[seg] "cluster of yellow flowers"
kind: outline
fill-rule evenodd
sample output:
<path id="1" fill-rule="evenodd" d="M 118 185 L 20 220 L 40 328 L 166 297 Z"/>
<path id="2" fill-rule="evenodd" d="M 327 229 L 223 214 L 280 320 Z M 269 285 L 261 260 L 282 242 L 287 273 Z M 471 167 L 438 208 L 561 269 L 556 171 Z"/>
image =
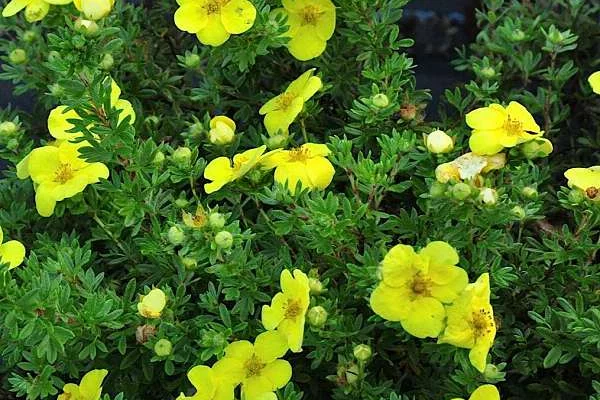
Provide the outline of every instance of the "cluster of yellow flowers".
<path id="1" fill-rule="evenodd" d="M 370 304 L 375 313 L 387 320 L 400 322 L 402 326 L 409 334 L 421 338 L 431 337 L 438 338 L 438 343 L 447 343 L 458 347 L 470 349 L 469 357 L 472 364 L 479 372 L 484 372 L 487 362 L 487 356 L 495 338 L 496 328 L 490 297 L 489 274 L 483 274 L 473 283 L 469 284 L 467 272 L 458 266 L 459 256 L 455 249 L 446 242 L 434 241 L 416 253 L 412 246 L 399 244 L 393 247 L 386 255 L 381 264 L 381 281 L 371 295 Z"/>
<path id="2" fill-rule="evenodd" d="M 42 20 L 48 14 L 49 10 L 52 5 L 66 5 L 73 3 L 78 11 L 79 11 L 87 18 L 91 20 L 98 20 L 109 14 L 114 5 L 114 0 L 11 0 L 4 8 L 2 12 L 2 17 L 10 17 L 25 9 L 25 17 L 28 22 L 33 22 Z"/>
<path id="3" fill-rule="evenodd" d="M 253 4 L 247 0 L 177 0 L 179 7 L 174 15 L 175 25 L 181 30 L 195 35 L 202 44 L 213 46 L 219 46 L 225 43 L 232 35 L 241 34 L 249 30 L 254 24 L 257 12 Z M 287 44 L 288 51 L 296 58 L 305 61 L 319 56 L 324 52 L 327 42 L 334 34 L 336 16 L 334 4 L 329 0 L 282 0 L 282 8 L 273 10 L 273 16 L 282 15 L 287 18 L 288 30 L 283 36 L 290 38 Z"/>

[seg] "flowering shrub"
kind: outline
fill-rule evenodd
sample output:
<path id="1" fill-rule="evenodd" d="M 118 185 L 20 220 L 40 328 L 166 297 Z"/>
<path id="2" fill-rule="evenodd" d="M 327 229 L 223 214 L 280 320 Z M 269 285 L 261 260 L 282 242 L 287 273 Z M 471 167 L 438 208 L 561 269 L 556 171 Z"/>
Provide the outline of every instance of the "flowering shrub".
<path id="1" fill-rule="evenodd" d="M 3 64 L 0 78 L 14 82 L 15 94 L 32 93 L 36 100 L 33 112 L 0 109 L 0 155 L 5 162 L 0 190 L 0 398 L 79 400 L 139 399 L 250 400 L 350 399 L 365 400 L 454 399 L 600 399 L 600 322 L 599 299 L 600 99 L 598 44 L 600 6 L 583 0 L 485 1 L 476 18 L 480 31 L 473 45 L 459 50 L 455 68 L 472 73 L 470 83 L 445 91 L 437 122 L 427 115 L 430 92 L 416 88 L 413 62 L 404 51 L 414 43 L 399 33 L 405 0 L 159 0 L 143 6 L 110 0 L 13 0 L 3 5 L 0 42 Z"/>

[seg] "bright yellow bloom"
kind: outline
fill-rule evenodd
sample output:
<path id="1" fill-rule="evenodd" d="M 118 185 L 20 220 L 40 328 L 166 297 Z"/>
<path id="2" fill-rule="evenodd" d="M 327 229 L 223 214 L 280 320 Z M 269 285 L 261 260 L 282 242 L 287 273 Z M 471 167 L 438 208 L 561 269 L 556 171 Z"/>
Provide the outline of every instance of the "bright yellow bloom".
<path id="1" fill-rule="evenodd" d="M 253 26 L 256 16 L 256 9 L 250 1 L 246 0 L 178 0 L 179 7 L 174 16 L 175 24 L 180 30 L 195 34 L 202 44 L 214 46 L 220 46 L 228 40 L 231 34 L 240 34 L 247 31 Z"/>
<path id="2" fill-rule="evenodd" d="M 498 389 L 492 385 L 487 384 L 479 387 L 473 392 L 469 398 L 469 400 L 500 400 L 500 395 Z M 463 400 L 456 398 L 452 400 Z"/>
<path id="3" fill-rule="evenodd" d="M 118 122 L 121 123 L 127 116 L 131 116 L 129 122 L 131 124 L 135 123 L 136 115 L 132 105 L 129 101 L 120 98 L 121 93 L 121 89 L 113 78 L 109 78 L 111 81 L 111 91 L 110 96 L 111 106 L 116 109 L 120 111 Z"/>
<path id="4" fill-rule="evenodd" d="M 51 5 L 63 5 L 71 3 L 73 0 L 11 0 L 4 8 L 2 12 L 2 17 L 10 17 L 25 9 L 25 17 L 28 22 L 33 22 L 42 20 L 47 14 Z"/>
<path id="5" fill-rule="evenodd" d="M 599 94 L 600 94 L 600 71 L 596 71 L 598 72 L 595 72 L 589 76 L 588 81 L 594 93 Z"/>
<path id="6" fill-rule="evenodd" d="M 141 297 L 139 302 L 137 306 L 139 314 L 147 318 L 154 319 L 160 318 L 161 314 L 163 310 L 166 305 L 167 298 L 164 292 L 160 289 L 154 288 L 146 295 Z"/>
<path id="7" fill-rule="evenodd" d="M 236 125 L 233 120 L 225 116 L 216 116 L 211 119 L 210 123 L 209 140 L 212 144 L 221 145 L 226 145 L 232 142 L 235 136 Z"/>
<path id="8" fill-rule="evenodd" d="M 235 155 L 232 161 L 226 157 L 219 157 L 211 161 L 206 167 L 204 171 L 204 178 L 213 181 L 204 185 L 205 192 L 209 194 L 219 190 L 225 185 L 243 177 L 248 172 L 258 163 L 266 148 L 264 145 L 257 148 L 251 149 Z"/>
<path id="9" fill-rule="evenodd" d="M 94 370 L 90 371 L 83 376 L 79 385 L 68 383 L 63 387 L 63 394 L 58 396 L 57 400 L 99 400 L 102 392 L 102 383 L 109 371 L 103 369 L 101 370 Z"/>
<path id="10" fill-rule="evenodd" d="M 196 390 L 196 393 L 192 396 L 186 396 L 182 393 L 178 396 L 176 400 L 234 400 L 234 385 L 223 381 L 219 375 L 212 369 L 206 366 L 194 366 L 187 374 L 188 378 Z"/>
<path id="11" fill-rule="evenodd" d="M 405 245 L 396 245 L 387 253 L 381 265 L 382 280 L 372 293 L 370 300 L 371 306 L 375 313 L 385 319 L 393 321 L 400 321 L 404 329 L 410 334 L 419 338 L 432 337 L 437 337 L 444 327 L 444 320 L 447 314 L 443 306 L 455 300 L 468 284 L 468 277 L 466 271 L 455 265 L 459 262 L 459 257 L 455 249 L 446 242 L 436 241 L 430 243 L 417 254 L 411 246 Z"/>
<path id="12" fill-rule="evenodd" d="M 331 182 L 335 173 L 334 168 L 330 161 L 326 158 L 331 152 L 325 144 L 319 144 L 307 143 L 298 148 L 290 150 L 275 150 L 266 154 L 260 162 L 261 166 L 267 169 L 275 168 L 274 178 L 276 182 L 283 184 L 287 184 L 288 189 L 293 193 L 295 192 L 297 183 L 301 183 L 302 188 L 315 189 L 325 189 Z"/>
<path id="13" fill-rule="evenodd" d="M 564 175 L 568 180 L 568 186 L 572 188 L 575 187 L 585 192 L 590 199 L 596 199 L 600 192 L 600 166 L 593 166 L 588 168 L 573 168 L 566 171 Z"/>
<path id="14" fill-rule="evenodd" d="M 32 150 L 17 166 L 17 175 L 21 180 L 31 177 L 36 193 L 36 207 L 39 214 L 44 217 L 48 217 L 52 215 L 57 202 L 76 195 L 84 190 L 88 184 L 97 183 L 100 178 L 107 179 L 109 175 L 107 166 L 99 162 L 89 163 L 80 158 L 79 148 L 89 145 L 85 142 L 73 143 L 64 141 L 54 146 L 45 146 Z"/>
<path id="15" fill-rule="evenodd" d="M 199 229 L 203 227 L 207 224 L 208 220 L 208 216 L 204 209 L 201 205 L 198 205 L 195 214 L 193 215 L 184 211 L 183 214 L 183 221 L 185 225 L 192 228 Z"/>
<path id="16" fill-rule="evenodd" d="M 517 102 L 512 101 L 506 108 L 499 104 L 495 104 L 472 111 L 466 115 L 466 124 L 473 129 L 469 142 L 471 150 L 476 154 L 485 155 L 492 155 L 498 153 L 504 148 L 509 148 L 533 139 L 542 135 L 543 133 L 533 117 L 526 108 Z"/>
<path id="17" fill-rule="evenodd" d="M 98 20 L 108 15 L 111 11 L 114 5 L 115 0 L 72 0 L 76 8 L 83 13 L 85 17 L 91 20 Z"/>
<path id="18" fill-rule="evenodd" d="M 262 323 L 266 330 L 276 330 L 282 334 L 287 340 L 288 345 L 291 351 L 296 352 L 301 352 L 304 333 L 305 317 L 310 301 L 310 290 L 308 277 L 301 271 L 297 269 L 292 273 L 288 270 L 281 271 L 280 280 L 280 284 L 282 292 L 277 293 L 273 298 L 270 306 L 265 304 L 262 308 Z"/>
<path id="19" fill-rule="evenodd" d="M 496 332 L 496 328 L 493 311 L 490 301 L 490 293 L 489 274 L 484 272 L 475 283 L 469 284 L 462 294 L 451 305 L 446 308 L 447 318 L 447 326 L 438 339 L 438 343 L 447 343 L 458 347 L 470 349 L 469 358 L 473 366 L 482 373 L 485 369 L 489 350 L 493 344 Z"/>
<path id="20" fill-rule="evenodd" d="M 3 243 L 3 232 L 0 226 L 0 263 L 5 263 L 9 265 L 9 269 L 15 268 L 21 264 L 24 260 L 26 251 L 25 248 L 21 242 L 13 240 Z"/>
<path id="21" fill-rule="evenodd" d="M 270 137 L 280 134 L 287 135 L 289 127 L 304 108 L 304 103 L 310 99 L 316 92 L 322 88 L 322 82 L 319 77 L 313 76 L 315 70 L 314 68 L 307 71 L 289 85 L 285 92 L 271 99 L 259 109 L 259 115 L 265 115 L 264 124 Z"/>
<path id="22" fill-rule="evenodd" d="M 291 38 L 287 45 L 289 52 L 297 59 L 303 61 L 309 60 L 319 56 L 324 52 L 327 42 L 332 36 L 334 32 L 336 23 L 336 12 L 335 5 L 329 0 L 282 0 L 283 12 L 288 18 L 289 31 L 285 34 Z"/>
<path id="23" fill-rule="evenodd" d="M 213 364 L 213 371 L 220 376 L 225 383 L 236 385 L 242 383 L 242 393 L 241 398 L 245 400 L 261 400 L 273 398 L 272 392 L 285 386 L 290 380 L 292 373 L 291 365 L 287 361 L 280 359 L 288 350 L 288 344 L 286 338 L 277 331 L 268 331 L 257 336 L 254 344 L 247 341 L 236 341 L 227 346 L 225 350 L 225 357 Z"/>

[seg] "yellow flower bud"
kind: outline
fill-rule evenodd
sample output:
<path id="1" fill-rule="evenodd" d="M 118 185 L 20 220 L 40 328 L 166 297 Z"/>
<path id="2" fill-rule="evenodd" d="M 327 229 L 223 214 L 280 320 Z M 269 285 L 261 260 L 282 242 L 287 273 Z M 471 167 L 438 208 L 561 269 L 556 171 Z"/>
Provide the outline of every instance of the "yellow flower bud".
<path id="1" fill-rule="evenodd" d="M 353 354 L 355 358 L 359 361 L 364 362 L 370 359 L 372 355 L 372 350 L 370 346 L 365 344 L 360 344 L 356 346 L 355 346 L 353 350 Z"/>
<path id="2" fill-rule="evenodd" d="M 309 284 L 310 294 L 317 295 L 318 295 L 324 292 L 325 290 L 323 286 L 323 283 L 317 278 L 309 278 Z"/>
<path id="3" fill-rule="evenodd" d="M 322 328 L 325 324 L 327 320 L 328 314 L 326 310 L 321 306 L 314 306 L 308 310 L 307 316 L 309 323 L 312 327 L 318 328 Z"/>
<path id="4" fill-rule="evenodd" d="M 226 231 L 220 231 L 222 232 L 218 232 L 215 236 L 215 242 L 218 247 L 224 249 L 228 249 L 232 247 L 233 243 L 233 236 L 230 232 Z"/>
<path id="5" fill-rule="evenodd" d="M 167 299 L 165 293 L 161 289 L 155 288 L 150 291 L 147 295 L 141 297 L 140 301 L 138 304 L 138 310 L 139 314 L 147 318 L 155 319 L 160 317 L 163 310 L 166 304 Z"/>
<path id="6" fill-rule="evenodd" d="M 167 235 L 168 237 L 169 242 L 174 245 L 178 245 L 182 244 L 185 240 L 186 236 L 182 229 L 176 226 L 172 226 L 169 230 Z"/>
<path id="7" fill-rule="evenodd" d="M 454 142 L 452 138 L 443 131 L 437 130 L 427 135 L 426 134 L 425 143 L 427 148 L 431 153 L 438 154 L 446 153 L 452 151 L 454 147 Z"/>
<path id="8" fill-rule="evenodd" d="M 372 104 L 379 108 L 384 108 L 388 106 L 389 104 L 389 99 L 385 94 L 381 93 L 377 94 L 372 97 Z"/>
<path id="9" fill-rule="evenodd" d="M 161 357 L 165 357 L 171 355 L 172 351 L 172 344 L 169 340 L 165 339 L 161 339 L 156 342 L 156 343 L 154 347 L 154 351 L 157 356 Z"/>
<path id="10" fill-rule="evenodd" d="M 219 145 L 225 145 L 230 144 L 233 140 L 235 136 L 236 125 L 234 121 L 229 118 L 225 116 L 217 116 L 211 119 L 210 124 L 209 140 L 212 144 Z"/>
<path id="11" fill-rule="evenodd" d="M 15 49 L 9 53 L 9 61 L 14 64 L 21 64 L 26 63 L 28 59 L 27 54 L 24 49 Z"/>
<path id="12" fill-rule="evenodd" d="M 479 194 L 479 199 L 483 204 L 488 205 L 496 205 L 498 196 L 496 190 L 489 188 L 482 188 Z"/>

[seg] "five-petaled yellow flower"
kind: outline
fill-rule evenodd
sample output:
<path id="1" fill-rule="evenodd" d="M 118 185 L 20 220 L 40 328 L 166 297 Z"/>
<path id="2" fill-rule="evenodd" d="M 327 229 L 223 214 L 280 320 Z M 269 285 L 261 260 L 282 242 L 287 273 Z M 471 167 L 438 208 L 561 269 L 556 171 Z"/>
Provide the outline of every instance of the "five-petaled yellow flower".
<path id="1" fill-rule="evenodd" d="M 195 34 L 198 38 L 200 42 L 206 45 L 219 46 L 226 42 L 232 34 L 240 34 L 247 31 L 253 26 L 256 16 L 256 9 L 250 1 L 246 0 L 177 0 L 180 6 L 174 16 L 175 24 L 180 30 Z"/>
<path id="2" fill-rule="evenodd" d="M 10 270 L 11 269 L 15 268 L 21 264 L 24 260 L 26 251 L 24 246 L 21 242 L 14 240 L 3 242 L 3 232 L 0 226 L 0 263 L 4 263 L 8 264 Z"/>
<path id="3" fill-rule="evenodd" d="M 241 384 L 242 400 L 260 400 L 271 398 L 274 391 L 283 387 L 289 382 L 292 374 L 292 367 L 287 361 L 280 359 L 288 350 L 288 344 L 286 338 L 277 331 L 270 331 L 259 334 L 256 338 L 254 344 L 244 340 L 230 343 L 225 350 L 225 357 L 215 363 L 212 368 L 221 377 L 223 382 L 234 385 Z"/>
<path id="4" fill-rule="evenodd" d="M 495 104 L 472 111 L 466 115 L 466 124 L 473 129 L 469 144 L 472 151 L 477 154 L 484 155 L 492 155 L 498 153 L 504 148 L 509 148 L 536 138 L 542 135 L 541 129 L 527 109 L 517 102 L 512 101 L 506 108 L 499 104 Z"/>
<path id="5" fill-rule="evenodd" d="M 485 369 L 489 350 L 493 344 L 496 332 L 496 326 L 492 307 L 490 303 L 490 293 L 489 274 L 484 273 L 473 283 L 468 285 L 462 294 L 451 305 L 446 308 L 447 318 L 447 325 L 443 333 L 439 336 L 438 343 L 447 343 L 458 347 L 470 349 L 469 358 L 473 366 L 482 373 Z"/>
<path id="6" fill-rule="evenodd" d="M 160 289 L 154 288 L 146 295 L 141 297 L 139 302 L 137 306 L 139 314 L 147 318 L 154 319 L 160 318 L 163 310 L 166 305 L 167 298 L 164 292 Z"/>
<path id="7" fill-rule="evenodd" d="M 211 161 L 206 167 L 204 171 L 204 178 L 213 181 L 204 185 L 205 192 L 209 194 L 217 191 L 227 184 L 241 178 L 255 166 L 259 161 L 266 149 L 264 145 L 257 148 L 251 149 L 239 154 L 235 155 L 232 160 L 226 157 L 219 157 Z"/>
<path id="8" fill-rule="evenodd" d="M 600 94 L 600 71 L 595 72 L 589 76 L 588 81 L 594 93 L 599 94 Z"/>
<path id="9" fill-rule="evenodd" d="M 382 280 L 371 295 L 370 302 L 372 309 L 383 318 L 392 321 L 400 321 L 404 329 L 410 334 L 419 338 L 432 337 L 437 337 L 443 328 L 446 315 L 444 304 L 450 303 L 455 300 L 468 284 L 468 277 L 466 271 L 455 265 L 459 262 L 459 257 L 455 249 L 446 242 L 436 241 L 430 243 L 417 254 L 411 246 L 405 245 L 396 245 L 386 255 L 381 265 Z"/>
<path id="10" fill-rule="evenodd" d="M 115 0 L 72 0 L 76 8 L 83 13 L 85 17 L 91 20 L 98 20 L 108 15 L 114 6 Z"/>
<path id="11" fill-rule="evenodd" d="M 51 5 L 65 5 L 70 3 L 74 0 L 11 0 L 4 8 L 2 11 L 2 17 L 8 17 L 13 16 L 23 9 L 25 9 L 25 17 L 28 22 L 34 22 L 42 20 L 47 14 Z"/>
<path id="12" fill-rule="evenodd" d="M 292 273 L 288 270 L 281 271 L 280 280 L 280 284 L 282 292 L 276 294 L 273 298 L 270 305 L 264 305 L 262 309 L 262 322 L 264 327 L 268 330 L 277 330 L 286 338 L 290 350 L 294 352 L 301 352 L 304 333 L 305 317 L 310 301 L 310 290 L 308 277 L 301 271 L 297 269 Z"/>
<path id="13" fill-rule="evenodd" d="M 34 183 L 36 206 L 38 213 L 44 217 L 52 216 L 57 202 L 76 195 L 84 190 L 88 184 L 97 183 L 101 178 L 106 179 L 110 175 L 107 166 L 98 162 L 88 163 L 80 157 L 79 149 L 90 144 L 86 142 L 74 143 L 63 141 L 56 145 L 37 148 L 31 151 L 17 166 L 17 176 L 21 179 L 31 178 Z"/>
<path id="14" fill-rule="evenodd" d="M 289 30 L 285 35 L 290 37 L 290 41 L 286 44 L 293 57 L 299 60 L 304 61 L 312 59 L 319 56 L 325 51 L 327 42 L 332 36 L 334 32 L 336 23 L 336 12 L 335 5 L 329 0 L 282 0 L 283 10 L 283 14 L 287 16 L 288 20 Z"/>
<path id="15" fill-rule="evenodd" d="M 194 366 L 186 375 L 196 390 L 196 393 L 192 396 L 186 396 L 182 393 L 178 396 L 176 400 L 234 400 L 234 391 L 235 385 L 228 382 L 224 382 L 221 378 L 212 368 L 205 366 Z"/>
<path id="16" fill-rule="evenodd" d="M 58 396 L 57 400 L 99 400 L 102 392 L 102 383 L 109 371 L 103 369 L 101 370 L 91 370 L 83 376 L 79 385 L 71 383 L 67 383 L 63 388 L 63 394 Z"/>
<path id="17" fill-rule="evenodd" d="M 271 99 L 260 108 L 259 115 L 265 115 L 264 124 L 270 137 L 279 134 L 288 135 L 288 131 L 289 127 L 304 108 L 304 103 L 310 99 L 316 92 L 322 88 L 322 82 L 319 77 L 313 76 L 315 69 L 310 69 L 304 73 L 289 85 L 285 92 Z"/>
<path id="18" fill-rule="evenodd" d="M 261 166 L 267 169 L 275 168 L 274 178 L 276 182 L 283 184 L 287 184 L 288 189 L 294 194 L 299 181 L 304 189 L 325 189 L 331 182 L 335 173 L 334 167 L 326 157 L 331 152 L 325 144 L 319 144 L 307 143 L 298 148 L 290 150 L 275 150 L 266 154 L 260 162 Z"/>
<path id="19" fill-rule="evenodd" d="M 500 400 L 500 395 L 498 390 L 495 386 L 488 384 L 478 387 L 471 395 L 468 400 Z M 452 400 L 461 400 L 463 399 L 456 398 Z"/>
<path id="20" fill-rule="evenodd" d="M 568 180 L 568 186 L 577 188 L 585 192 L 590 199 L 598 199 L 600 194 L 600 166 L 594 166 L 587 168 L 573 168 L 566 171 L 564 175 Z"/>

